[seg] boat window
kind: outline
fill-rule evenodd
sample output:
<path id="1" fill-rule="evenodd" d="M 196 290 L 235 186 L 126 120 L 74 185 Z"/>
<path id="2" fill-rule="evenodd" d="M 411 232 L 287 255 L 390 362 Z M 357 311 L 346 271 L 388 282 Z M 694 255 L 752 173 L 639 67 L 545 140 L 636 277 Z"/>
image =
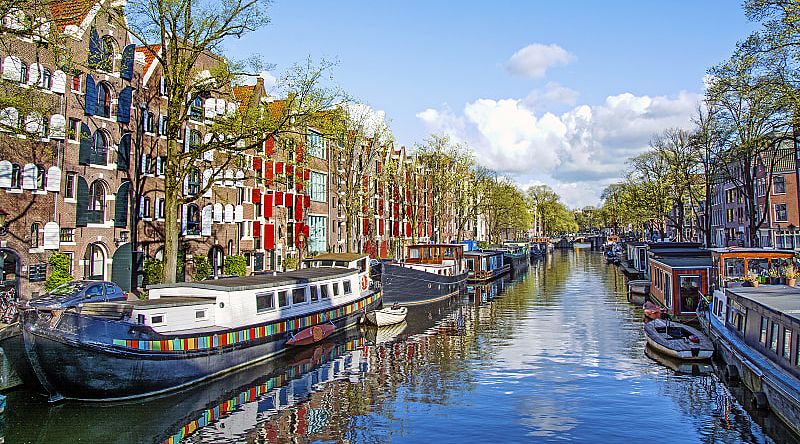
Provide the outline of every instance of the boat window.
<path id="1" fill-rule="evenodd" d="M 305 287 L 301 288 L 297 288 L 293 289 L 292 294 L 292 304 L 298 304 L 305 303 L 306 301 L 306 296 Z"/>
<path id="2" fill-rule="evenodd" d="M 728 258 L 724 260 L 725 266 L 725 277 L 729 278 L 744 277 L 744 259 L 740 258 Z"/>
<path id="3" fill-rule="evenodd" d="M 153 315 L 155 316 L 151 316 L 151 324 L 158 324 L 163 323 L 163 315 Z"/>
<path id="4" fill-rule="evenodd" d="M 420 257 L 420 253 L 419 249 L 410 249 L 409 252 L 409 257 L 413 259 L 419 259 Z"/>
<path id="5" fill-rule="evenodd" d="M 665 272 L 663 273 L 664 281 L 664 285 L 665 305 L 671 308 L 673 305 L 673 298 L 671 286 L 671 275 Z"/>
<path id="6" fill-rule="evenodd" d="M 444 254 L 445 257 L 454 257 L 454 249 L 451 247 L 449 247 L 445 249 Z"/>
<path id="7" fill-rule="evenodd" d="M 680 306 L 682 312 L 695 312 L 700 298 L 701 276 L 679 276 L 680 294 Z"/>
<path id="8" fill-rule="evenodd" d="M 761 326 L 759 342 L 765 345 L 766 347 L 768 343 L 767 338 L 768 320 L 767 318 L 762 316 L 761 319 Z"/>
<path id="9" fill-rule="evenodd" d="M 289 303 L 286 290 L 284 290 L 278 292 L 278 306 L 281 307 L 285 307 L 289 305 Z"/>
<path id="10" fill-rule="evenodd" d="M 783 351 L 783 357 L 790 361 L 791 359 L 792 332 L 789 328 L 784 328 Z"/>
<path id="11" fill-rule="evenodd" d="M 269 293 L 256 294 L 257 312 L 262 312 L 274 309 L 275 308 L 274 301 L 274 293 L 271 292 Z"/>
<path id="12" fill-rule="evenodd" d="M 367 260 L 368 259 L 364 258 L 358 261 L 358 268 L 360 272 L 367 272 Z"/>
<path id="13" fill-rule="evenodd" d="M 797 338 L 795 342 L 796 342 L 795 355 L 795 365 L 800 366 L 800 335 L 795 335 L 799 337 Z"/>
<path id="14" fill-rule="evenodd" d="M 344 280 L 343 283 L 344 294 L 347 295 L 351 294 L 352 292 L 351 282 L 348 280 Z"/>
<path id="15" fill-rule="evenodd" d="M 769 267 L 769 260 L 765 258 L 752 258 L 748 260 L 748 267 L 749 271 L 758 275 L 766 274 Z"/>
<path id="16" fill-rule="evenodd" d="M 470 271 L 474 271 L 474 261 L 472 258 L 468 258 L 466 259 L 467 269 Z"/>
<path id="17" fill-rule="evenodd" d="M 329 298 L 329 294 L 328 285 L 326 284 L 327 285 L 322 285 L 318 288 L 320 288 L 320 295 L 322 299 L 326 299 Z"/>
<path id="18" fill-rule="evenodd" d="M 347 268 L 347 264 L 348 265 L 346 261 L 335 261 L 335 266 L 338 267 Z"/>
<path id="19" fill-rule="evenodd" d="M 319 297 L 318 287 L 316 286 L 311 286 L 310 289 L 310 296 L 311 302 L 315 302 L 318 301 Z"/>
<path id="20" fill-rule="evenodd" d="M 205 319 L 206 315 L 206 310 L 196 310 L 195 312 L 195 316 L 197 320 Z"/>
<path id="21" fill-rule="evenodd" d="M 334 282 L 333 285 L 333 295 L 335 296 L 339 296 L 340 292 L 339 282 Z"/>
<path id="22" fill-rule="evenodd" d="M 779 326 L 776 322 L 772 322 L 770 347 L 773 351 L 777 353 L 778 351 L 778 342 Z"/>

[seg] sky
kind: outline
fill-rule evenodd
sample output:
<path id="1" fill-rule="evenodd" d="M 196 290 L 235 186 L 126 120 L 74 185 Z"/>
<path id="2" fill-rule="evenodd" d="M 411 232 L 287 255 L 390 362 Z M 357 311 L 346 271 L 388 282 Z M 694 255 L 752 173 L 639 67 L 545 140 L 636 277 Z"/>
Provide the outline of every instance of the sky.
<path id="1" fill-rule="evenodd" d="M 599 204 L 602 189 L 623 177 L 627 159 L 646 150 L 652 135 L 669 127 L 689 128 L 703 91 L 703 78 L 709 68 L 728 59 L 736 44 L 758 26 L 745 19 L 740 2 L 732 0 L 608 1 L 374 1 L 272 0 L 269 24 L 239 40 L 227 43 L 232 58 L 244 58 L 256 53 L 273 66 L 265 77 L 278 77 L 294 63 L 324 59 L 337 61 L 332 73 L 337 84 L 359 101 L 386 115 L 397 144 L 413 147 L 432 133 L 446 134 L 473 149 L 479 162 L 516 181 L 522 187 L 544 183 L 554 188 L 570 208 Z"/>

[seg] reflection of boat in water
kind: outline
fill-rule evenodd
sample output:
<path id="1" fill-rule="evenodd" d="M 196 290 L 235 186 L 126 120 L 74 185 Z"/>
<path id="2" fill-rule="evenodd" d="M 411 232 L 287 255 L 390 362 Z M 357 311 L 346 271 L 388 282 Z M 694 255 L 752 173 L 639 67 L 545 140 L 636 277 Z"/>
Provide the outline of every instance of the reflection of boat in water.
<path id="1" fill-rule="evenodd" d="M 674 358 L 660 353 L 647 345 L 645 348 L 645 352 L 646 356 L 664 366 L 669 368 L 679 375 L 707 376 L 713 373 L 713 366 L 710 361 L 708 362 L 688 361 Z"/>
<path id="2" fill-rule="evenodd" d="M 408 325 L 405 321 L 399 323 L 387 326 L 377 327 L 370 326 L 365 329 L 365 337 L 368 343 L 373 344 L 380 344 L 393 341 L 405 336 L 403 334 Z"/>
<path id="3" fill-rule="evenodd" d="M 209 437 L 199 441 L 216 442 L 234 440 L 234 436 L 254 428 L 274 414 L 308 398 L 311 393 L 323 389 L 326 382 L 351 377 L 356 373 L 367 371 L 361 360 L 361 350 L 365 343 L 359 328 L 351 328 L 316 345 L 292 351 L 229 374 L 221 378 L 205 382 L 183 390 L 143 400 L 114 402 L 99 404 L 71 403 L 53 405 L 23 389 L 9 393 L 9 402 L 15 407 L 5 412 L 7 424 L 36 424 L 36 427 L 5 427 L 5 442 L 62 442 L 67 435 L 72 442 L 111 443 L 154 442 L 178 443 L 191 435 L 208 433 Z M 211 431 L 201 430 L 208 427 L 216 430 Z"/>
<path id="4" fill-rule="evenodd" d="M 502 294 L 506 286 L 510 281 L 510 277 L 507 275 L 487 283 L 477 283 L 468 285 L 467 289 L 468 293 L 471 297 L 472 301 L 476 306 L 494 299 Z"/>

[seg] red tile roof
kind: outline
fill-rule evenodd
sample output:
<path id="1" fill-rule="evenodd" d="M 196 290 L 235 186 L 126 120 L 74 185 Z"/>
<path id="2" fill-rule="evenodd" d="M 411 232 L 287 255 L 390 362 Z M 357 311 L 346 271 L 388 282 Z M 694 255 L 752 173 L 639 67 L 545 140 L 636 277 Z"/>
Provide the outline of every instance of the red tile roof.
<path id="1" fill-rule="evenodd" d="M 48 4 L 51 13 L 54 21 L 58 27 L 62 29 L 69 25 L 79 26 L 83 21 L 96 2 L 92 0 L 54 0 Z"/>
<path id="2" fill-rule="evenodd" d="M 154 60 L 156 55 L 161 49 L 161 45 L 149 45 L 147 46 L 136 47 L 136 52 L 144 54 L 145 60 L 144 68 L 143 72 L 147 73 L 151 65 Z"/>

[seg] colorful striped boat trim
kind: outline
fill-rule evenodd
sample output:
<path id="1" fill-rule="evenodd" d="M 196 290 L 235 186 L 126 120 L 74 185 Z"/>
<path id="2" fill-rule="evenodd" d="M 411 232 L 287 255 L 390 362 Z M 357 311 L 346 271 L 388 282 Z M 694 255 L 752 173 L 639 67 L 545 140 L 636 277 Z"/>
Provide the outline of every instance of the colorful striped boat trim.
<path id="1" fill-rule="evenodd" d="M 347 352 L 363 347 L 365 343 L 364 338 L 358 338 L 339 345 L 329 352 L 322 355 L 320 363 L 306 363 L 289 367 L 281 374 L 273 377 L 263 384 L 255 386 L 241 392 L 235 397 L 225 400 L 214 407 L 206 409 L 198 418 L 183 426 L 180 430 L 163 441 L 164 444 L 176 444 L 182 441 L 196 431 L 228 415 L 241 405 L 246 403 L 253 402 L 263 395 L 276 388 L 283 387 L 287 382 L 311 371 L 317 365 L 335 360 Z"/>
<path id="2" fill-rule="evenodd" d="M 190 351 L 213 349 L 250 341 L 326 322 L 346 316 L 363 309 L 381 297 L 381 293 L 379 292 L 363 299 L 337 308 L 295 319 L 280 321 L 265 325 L 225 333 L 191 337 L 162 340 L 145 340 L 113 339 L 114 346 L 145 351 L 163 352 Z"/>

